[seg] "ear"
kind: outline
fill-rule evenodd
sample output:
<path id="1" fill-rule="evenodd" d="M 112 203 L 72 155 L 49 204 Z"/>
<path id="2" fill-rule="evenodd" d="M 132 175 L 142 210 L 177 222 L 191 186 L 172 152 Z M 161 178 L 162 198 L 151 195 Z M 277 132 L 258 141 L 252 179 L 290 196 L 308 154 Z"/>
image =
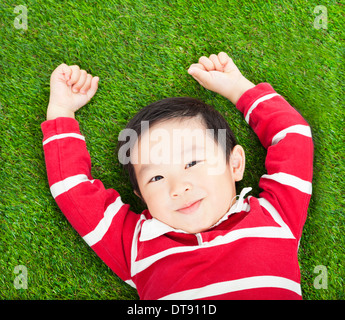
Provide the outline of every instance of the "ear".
<path id="1" fill-rule="evenodd" d="M 141 195 L 138 191 L 134 190 L 133 189 L 134 194 L 140 198 L 142 202 L 146 205 L 146 203 Z"/>
<path id="2" fill-rule="evenodd" d="M 239 145 L 236 145 L 233 149 L 230 156 L 230 163 L 233 177 L 236 182 L 242 180 L 245 168 L 245 153 L 243 147 Z"/>
<path id="3" fill-rule="evenodd" d="M 137 190 L 133 190 L 134 194 L 140 198 L 142 201 L 142 196 L 141 195 Z"/>

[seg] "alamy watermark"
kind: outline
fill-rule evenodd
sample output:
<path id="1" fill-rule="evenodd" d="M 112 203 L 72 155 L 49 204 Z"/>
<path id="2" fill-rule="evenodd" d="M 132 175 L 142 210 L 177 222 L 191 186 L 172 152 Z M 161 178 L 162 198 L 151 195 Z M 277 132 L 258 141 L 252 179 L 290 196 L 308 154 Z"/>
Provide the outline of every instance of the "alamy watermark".
<path id="1" fill-rule="evenodd" d="M 14 8 L 14 13 L 19 15 L 15 16 L 14 23 L 14 27 L 17 29 L 27 30 L 28 28 L 28 11 L 27 6 L 23 5 L 19 5 Z M 328 29 L 328 14 L 327 7 L 323 5 L 319 5 L 314 8 L 313 13 L 317 15 L 316 16 L 313 23 L 314 28 L 319 29 Z"/>
<path id="2" fill-rule="evenodd" d="M 14 26 L 16 29 L 20 29 L 27 30 L 28 28 L 28 16 L 27 11 L 28 13 L 27 7 L 24 5 L 19 5 L 14 8 L 14 13 L 17 14 L 19 14 L 15 17 L 14 22 Z"/>
<path id="3" fill-rule="evenodd" d="M 317 29 L 328 29 L 328 14 L 327 9 L 326 7 L 322 5 L 319 5 L 315 7 L 313 13 L 318 15 L 314 19 L 313 27 Z"/>
<path id="4" fill-rule="evenodd" d="M 17 265 L 16 267 L 15 265 L 13 272 L 18 275 L 16 276 L 15 277 L 13 283 L 15 289 L 27 289 L 28 287 L 28 271 L 26 266 L 24 265 Z"/>
<path id="5" fill-rule="evenodd" d="M 138 135 L 135 130 L 128 128 L 122 130 L 119 135 L 118 140 L 126 142 L 120 148 L 118 152 L 118 158 L 120 163 L 124 165 L 129 163 L 134 164 L 152 164 L 156 165 L 167 164 L 182 164 L 192 160 L 200 160 L 205 159 L 207 154 L 212 154 L 208 162 L 211 166 L 208 170 L 208 174 L 213 175 L 218 175 L 225 172 L 225 162 L 220 160 L 221 156 L 225 157 L 226 145 L 226 129 L 217 129 L 217 139 L 215 139 L 215 129 L 204 129 L 198 128 L 192 129 L 188 128 L 180 129 L 173 129 L 172 133 L 164 128 L 159 128 L 149 129 L 149 121 L 141 121 L 141 136 L 148 134 L 149 139 L 141 139 L 139 149 Z"/>
<path id="6" fill-rule="evenodd" d="M 15 276 L 13 283 L 14 288 L 18 290 L 20 289 L 24 289 L 24 290 L 28 289 L 28 270 L 26 266 L 24 265 L 18 265 L 14 267 L 13 272 Z M 327 267 L 323 265 L 316 265 L 313 271 L 317 275 L 314 280 L 313 284 L 314 288 L 318 290 L 321 289 L 328 289 L 328 274 Z"/>
<path id="7" fill-rule="evenodd" d="M 323 265 L 317 265 L 314 269 L 314 273 L 318 274 L 315 278 L 313 284 L 315 289 L 328 289 L 328 276 L 327 267 Z"/>

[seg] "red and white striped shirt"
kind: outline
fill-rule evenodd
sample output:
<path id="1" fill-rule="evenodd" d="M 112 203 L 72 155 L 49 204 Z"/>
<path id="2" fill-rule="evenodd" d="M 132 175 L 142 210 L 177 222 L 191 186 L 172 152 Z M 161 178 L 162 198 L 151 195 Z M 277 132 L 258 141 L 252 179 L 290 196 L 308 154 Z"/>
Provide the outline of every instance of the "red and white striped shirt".
<path id="1" fill-rule="evenodd" d="M 243 114 L 267 151 L 265 166 L 267 171 L 260 179 L 259 186 L 263 189 L 258 198 L 251 196 L 243 198 L 250 188 L 243 189 L 238 200 L 219 222 L 209 230 L 196 234 L 191 234 L 172 228 L 153 218 L 146 209 L 139 215 L 131 211 L 129 205 L 123 203 L 118 192 L 112 189 L 106 189 L 101 182 L 91 177 L 91 162 L 84 138 L 80 133 L 78 122 L 70 118 L 60 118 L 42 123 L 44 149 L 50 190 L 60 208 L 75 229 L 109 267 L 126 282 L 136 288 L 141 299 L 301 299 L 300 272 L 297 257 L 298 248 L 312 189 L 313 144 L 310 127 L 297 111 L 267 83 L 262 83 L 243 94 L 236 106 Z"/>

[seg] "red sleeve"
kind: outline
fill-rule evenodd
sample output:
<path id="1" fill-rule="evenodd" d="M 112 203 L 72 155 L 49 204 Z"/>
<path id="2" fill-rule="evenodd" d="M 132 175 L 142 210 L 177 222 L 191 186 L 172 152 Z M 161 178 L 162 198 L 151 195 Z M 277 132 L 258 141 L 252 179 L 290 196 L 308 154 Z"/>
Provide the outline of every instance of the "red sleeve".
<path id="1" fill-rule="evenodd" d="M 256 133 L 262 144 L 267 150 L 267 156 L 265 162 L 267 173 L 261 177 L 259 185 L 263 190 L 259 197 L 264 198 L 274 206 L 297 239 L 301 237 L 302 229 L 305 221 L 312 190 L 313 154 L 313 142 L 310 128 L 299 112 L 295 109 L 267 83 L 261 83 L 243 94 L 236 106 L 244 115 L 246 120 Z"/>
<path id="2" fill-rule="evenodd" d="M 101 181 L 93 179 L 91 175 L 91 160 L 86 147 L 85 138 L 80 134 L 78 121 L 70 118 L 57 118 L 57 119 L 45 122 L 41 125 L 44 137 L 43 144 L 49 185 L 52 194 L 61 210 L 75 229 L 100 257 L 119 277 L 126 281 L 130 280 L 130 259 L 133 235 L 140 216 L 130 211 L 128 205 L 123 203 L 117 191 L 110 189 L 105 189 Z"/>

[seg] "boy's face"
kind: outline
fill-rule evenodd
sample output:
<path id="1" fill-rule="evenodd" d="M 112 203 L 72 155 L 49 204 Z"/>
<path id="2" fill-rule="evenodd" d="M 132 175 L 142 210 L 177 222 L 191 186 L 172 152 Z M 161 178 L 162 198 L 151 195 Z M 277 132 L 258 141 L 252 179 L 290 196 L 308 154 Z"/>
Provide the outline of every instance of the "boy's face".
<path id="1" fill-rule="evenodd" d="M 197 117 L 186 119 L 173 119 L 156 124 L 142 135 L 137 141 L 131 157 L 136 159 L 133 164 L 141 195 L 153 217 L 170 226 L 191 233 L 196 233 L 206 230 L 216 223 L 230 208 L 235 201 L 236 191 L 234 182 L 242 179 L 244 167 L 244 153 L 242 147 L 236 145 L 230 157 L 236 160 L 226 163 L 225 152 L 222 146 L 217 144 L 207 131 L 201 120 Z"/>

